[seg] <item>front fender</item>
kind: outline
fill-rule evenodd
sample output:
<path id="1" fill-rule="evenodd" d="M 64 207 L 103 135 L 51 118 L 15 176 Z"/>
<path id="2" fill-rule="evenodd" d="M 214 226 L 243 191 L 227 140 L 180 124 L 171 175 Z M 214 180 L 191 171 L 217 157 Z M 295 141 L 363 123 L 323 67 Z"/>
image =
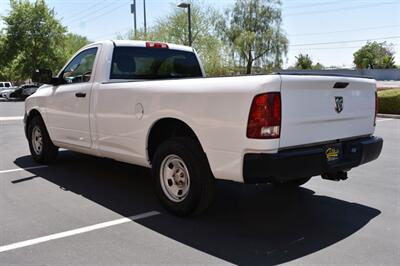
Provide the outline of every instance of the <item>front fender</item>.
<path id="1" fill-rule="evenodd" d="M 33 94 L 27 98 L 26 98 L 25 102 L 24 123 L 25 133 L 27 136 L 27 126 L 31 118 L 35 115 L 40 115 L 42 118 L 47 128 L 47 122 L 48 124 L 46 110 L 47 103 L 47 99 L 51 94 L 51 90 L 52 86 L 48 85 L 43 85 Z"/>

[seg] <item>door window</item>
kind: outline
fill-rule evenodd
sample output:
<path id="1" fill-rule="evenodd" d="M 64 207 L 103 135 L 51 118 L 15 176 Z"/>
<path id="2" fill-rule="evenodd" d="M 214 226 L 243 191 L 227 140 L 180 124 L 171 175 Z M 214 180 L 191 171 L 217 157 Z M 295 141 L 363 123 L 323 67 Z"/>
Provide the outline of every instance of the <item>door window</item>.
<path id="1" fill-rule="evenodd" d="M 93 66 L 97 51 L 97 48 L 90 48 L 78 54 L 67 66 L 62 73 L 62 77 L 63 81 L 67 84 L 76 83 L 89 82 L 91 77 Z"/>

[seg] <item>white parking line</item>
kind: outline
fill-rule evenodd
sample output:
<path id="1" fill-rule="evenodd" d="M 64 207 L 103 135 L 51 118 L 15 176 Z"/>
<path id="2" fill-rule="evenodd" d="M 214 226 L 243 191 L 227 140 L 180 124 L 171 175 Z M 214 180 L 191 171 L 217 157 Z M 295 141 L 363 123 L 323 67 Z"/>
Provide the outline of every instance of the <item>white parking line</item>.
<path id="1" fill-rule="evenodd" d="M 39 165 L 41 166 L 36 166 L 24 168 L 19 168 L 7 170 L 0 170 L 0 174 L 14 172 L 28 170 L 42 168 L 49 167 L 46 165 Z"/>
<path id="2" fill-rule="evenodd" d="M 89 226 L 71 230 L 46 236 L 24 241 L 11 244 L 3 246 L 0 246 L 0 253 L 3 252 L 12 250 L 33 245 L 49 241 L 67 237 L 88 232 L 100 229 L 117 225 L 149 217 L 154 216 L 160 214 L 159 212 L 155 211 L 151 211 L 144 213 L 140 214 L 127 218 L 127 217 L 111 221 L 101 223 Z"/>
<path id="3" fill-rule="evenodd" d="M 23 120 L 23 116 L 8 116 L 6 117 L 0 117 L 0 121 L 10 121 L 19 120 Z"/>

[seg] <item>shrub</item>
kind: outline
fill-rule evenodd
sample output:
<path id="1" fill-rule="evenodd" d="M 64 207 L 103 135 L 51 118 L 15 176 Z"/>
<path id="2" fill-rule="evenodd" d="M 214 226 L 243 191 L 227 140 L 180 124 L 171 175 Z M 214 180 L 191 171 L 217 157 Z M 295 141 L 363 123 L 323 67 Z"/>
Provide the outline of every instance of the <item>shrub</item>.
<path id="1" fill-rule="evenodd" d="M 400 114 L 400 89 L 393 89 L 389 90 L 383 90 L 378 92 L 379 104 L 379 113 L 388 114 Z"/>

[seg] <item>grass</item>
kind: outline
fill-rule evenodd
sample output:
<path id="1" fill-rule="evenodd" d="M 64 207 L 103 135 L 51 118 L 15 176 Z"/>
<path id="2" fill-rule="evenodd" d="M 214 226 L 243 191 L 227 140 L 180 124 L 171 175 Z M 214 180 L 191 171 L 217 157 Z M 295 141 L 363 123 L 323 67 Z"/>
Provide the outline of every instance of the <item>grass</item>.
<path id="1" fill-rule="evenodd" d="M 399 114 L 400 116 L 400 89 L 389 89 L 391 90 L 386 90 L 378 91 L 379 105 L 379 113 L 388 114 Z"/>

